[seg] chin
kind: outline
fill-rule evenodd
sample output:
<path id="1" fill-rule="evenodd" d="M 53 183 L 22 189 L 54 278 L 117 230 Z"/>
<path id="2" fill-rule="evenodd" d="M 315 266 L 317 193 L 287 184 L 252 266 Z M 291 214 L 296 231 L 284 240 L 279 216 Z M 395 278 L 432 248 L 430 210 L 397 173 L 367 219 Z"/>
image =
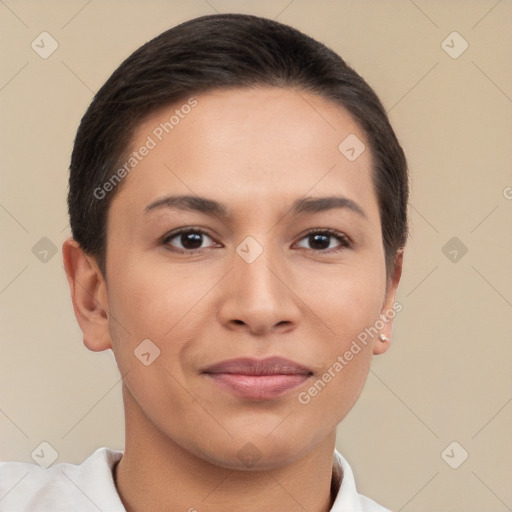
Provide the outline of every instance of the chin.
<path id="1" fill-rule="evenodd" d="M 241 436 L 231 439 L 225 443 L 216 443 L 210 447 L 194 450 L 197 456 L 217 466 L 232 470 L 245 471 L 257 471 L 270 470 L 288 465 L 299 459 L 307 453 L 309 444 L 304 440 L 289 434 L 278 438 L 273 438 L 266 433 L 258 436 Z M 310 449 L 314 449 L 314 444 L 311 443 Z"/>

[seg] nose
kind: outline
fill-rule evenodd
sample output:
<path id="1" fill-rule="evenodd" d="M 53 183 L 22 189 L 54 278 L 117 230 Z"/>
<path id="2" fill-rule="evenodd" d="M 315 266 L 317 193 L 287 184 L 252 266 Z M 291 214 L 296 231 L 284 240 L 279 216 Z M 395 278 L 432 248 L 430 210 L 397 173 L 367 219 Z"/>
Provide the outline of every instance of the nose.
<path id="1" fill-rule="evenodd" d="M 271 257 L 270 251 L 264 251 L 256 260 L 249 263 L 237 254 L 233 256 L 233 268 L 223 286 L 220 306 L 218 313 L 220 322 L 228 329 L 262 336 L 266 334 L 291 331 L 297 327 L 301 318 L 300 301 L 294 290 L 292 275 L 282 258 Z"/>

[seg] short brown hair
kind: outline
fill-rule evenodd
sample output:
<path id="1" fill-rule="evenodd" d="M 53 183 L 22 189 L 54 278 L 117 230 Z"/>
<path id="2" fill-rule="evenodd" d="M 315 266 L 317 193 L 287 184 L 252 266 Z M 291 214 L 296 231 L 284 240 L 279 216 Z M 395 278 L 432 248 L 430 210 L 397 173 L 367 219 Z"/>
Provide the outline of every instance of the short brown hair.
<path id="1" fill-rule="evenodd" d="M 75 140 L 70 167 L 68 206 L 72 235 L 86 253 L 93 255 L 105 276 L 107 214 L 110 204 L 122 183 L 99 200 L 94 192 L 112 176 L 127 150 L 136 127 L 150 114 L 159 109 L 194 95 L 213 89 L 265 85 L 293 88 L 311 93 L 344 106 L 367 134 L 374 163 L 373 180 L 378 199 L 388 278 L 394 266 L 396 251 L 405 245 L 408 231 L 407 206 L 409 191 L 406 159 L 382 105 L 374 91 L 339 55 L 319 42 L 291 27 L 265 18 L 239 14 L 220 14 L 195 18 L 166 31 L 139 48 L 120 65 L 97 93 L 81 121 Z"/>

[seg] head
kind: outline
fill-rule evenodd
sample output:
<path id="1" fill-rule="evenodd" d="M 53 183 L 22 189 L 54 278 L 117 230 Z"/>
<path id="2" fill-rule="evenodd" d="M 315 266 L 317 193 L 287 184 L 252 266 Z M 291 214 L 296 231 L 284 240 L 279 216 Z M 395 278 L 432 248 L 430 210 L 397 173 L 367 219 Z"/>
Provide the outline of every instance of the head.
<path id="1" fill-rule="evenodd" d="M 64 244 L 64 257 L 75 309 L 87 346 L 94 351 L 112 348 L 124 380 L 125 404 L 132 418 L 193 454 L 228 468 L 243 464 L 237 452 L 250 441 L 261 453 L 261 467 L 283 463 L 309 451 L 331 433 L 357 400 L 367 375 L 372 355 L 388 350 L 407 229 L 408 182 L 405 157 L 379 100 L 364 80 L 330 49 L 292 28 L 270 20 L 244 15 L 213 15 L 186 22 L 156 37 L 126 59 L 97 93 L 79 127 L 71 161 L 68 203 L 73 238 Z M 240 357 L 282 356 L 299 364 L 305 372 L 286 393 L 279 386 L 274 397 L 239 395 L 210 369 L 218 363 Z M 293 421 L 282 421 L 293 410 Z"/>

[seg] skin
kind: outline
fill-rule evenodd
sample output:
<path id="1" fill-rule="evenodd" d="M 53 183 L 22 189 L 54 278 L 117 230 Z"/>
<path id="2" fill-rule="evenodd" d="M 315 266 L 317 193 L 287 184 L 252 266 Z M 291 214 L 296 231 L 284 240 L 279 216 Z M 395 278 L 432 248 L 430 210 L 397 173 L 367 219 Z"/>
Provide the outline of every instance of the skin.
<path id="1" fill-rule="evenodd" d="M 363 132 L 344 108 L 307 93 L 269 87 L 252 89 L 219 90 L 196 96 L 198 105 L 126 177 L 109 210 L 106 281 L 93 258 L 83 253 L 74 239 L 67 240 L 62 248 L 75 311 L 87 348 L 97 351 L 113 349 L 123 380 L 123 392 L 126 420 L 126 448 L 116 472 L 117 488 L 128 511 L 151 510 L 184 511 L 328 511 L 332 505 L 330 489 L 337 426 L 357 400 L 367 376 L 373 355 L 385 352 L 391 343 L 375 336 L 306 406 L 298 401 L 299 393 L 307 390 L 347 350 L 358 335 L 392 308 L 402 268 L 402 254 L 399 250 L 393 275 L 386 275 L 379 210 L 371 176 L 372 159 L 368 148 L 352 163 L 337 149 L 340 142 L 353 133 L 369 147 Z M 207 365 L 241 356 L 250 357 L 282 356 L 308 367 L 314 374 L 302 385 L 277 398 L 263 401 L 244 400 L 221 388 L 200 371 Z M 198 195 L 224 204 L 228 213 L 226 217 L 165 206 L 146 211 L 149 204 L 171 195 Z M 317 197 L 342 196 L 356 203 L 365 215 L 346 207 L 296 214 L 290 211 L 292 203 L 305 197 Z M 148 117 L 134 133 L 132 149 L 140 147 L 158 124 L 168 119 L 179 105 L 172 105 Z M 180 228 L 199 228 L 206 233 L 199 250 L 183 253 L 187 238 L 164 236 Z M 148 337 L 160 350 L 160 356 L 147 367 L 133 355 L 138 345 Z M 248 235 L 254 238 L 264 251 L 254 262 L 248 264 L 235 250 Z M 307 237 L 309 231 L 335 230 L 350 241 L 348 248 L 332 235 L 320 249 Z M 237 454 L 248 442 L 260 459 L 251 466 Z M 380 332 L 391 338 L 392 319 Z"/>

